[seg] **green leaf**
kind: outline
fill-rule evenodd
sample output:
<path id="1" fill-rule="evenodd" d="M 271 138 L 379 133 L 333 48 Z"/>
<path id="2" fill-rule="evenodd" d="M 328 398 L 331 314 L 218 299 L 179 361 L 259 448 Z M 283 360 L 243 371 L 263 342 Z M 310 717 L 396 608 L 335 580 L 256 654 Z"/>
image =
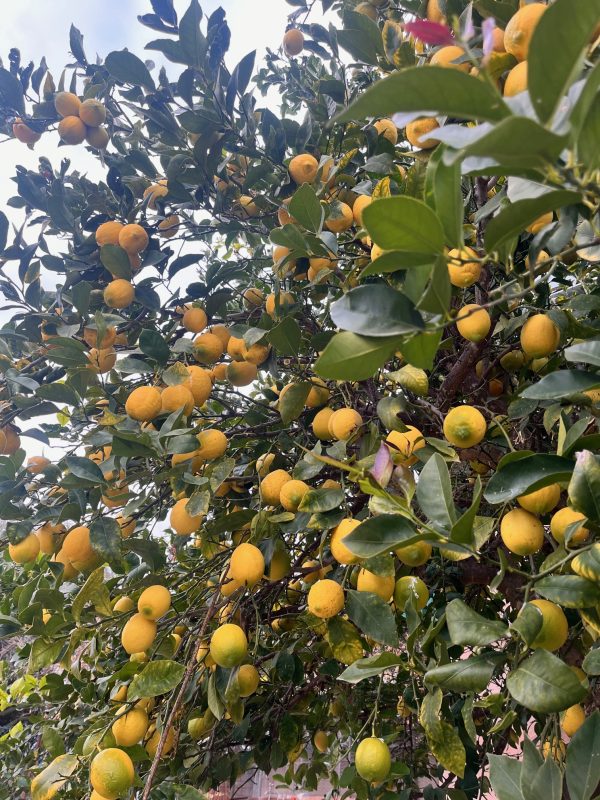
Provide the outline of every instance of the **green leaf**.
<path id="1" fill-rule="evenodd" d="M 346 594 L 345 610 L 348 616 L 363 633 L 378 642 L 393 647 L 397 647 L 399 642 L 395 618 L 389 604 L 377 595 L 369 592 L 363 592 L 348 590 Z"/>
<path id="2" fill-rule="evenodd" d="M 337 38 L 339 45 L 349 53 L 355 59 L 364 63 L 374 65 L 378 65 L 378 55 L 383 55 L 383 45 L 378 25 L 366 16 L 349 10 L 344 15 L 343 27 L 337 30 Z"/>
<path id="3" fill-rule="evenodd" d="M 545 650 L 538 650 L 518 666 L 516 671 L 511 672 L 507 679 L 507 688 L 512 697 L 525 708 L 538 713 L 552 713 L 561 711 L 581 701 L 586 696 L 586 691 L 576 675 L 560 658 Z"/>
<path id="4" fill-rule="evenodd" d="M 408 196 L 395 196 L 376 200 L 366 207 L 363 212 L 363 223 L 373 241 L 385 250 L 394 250 L 435 255 L 442 252 L 444 247 L 444 231 L 440 220 L 435 212 L 422 201 Z"/>
<path id="5" fill-rule="evenodd" d="M 595 795 L 600 779 L 600 761 L 597 756 L 600 751 L 600 712 L 596 709 L 585 721 L 570 740 L 567 750 L 566 769 L 566 780 L 571 800 L 589 800 Z"/>
<path id="6" fill-rule="evenodd" d="M 503 660 L 503 656 L 497 654 L 493 656 L 480 655 L 445 664 L 429 670 L 424 675 L 425 684 L 438 686 L 444 691 L 461 693 L 472 692 L 481 692 L 489 685 L 494 671 L 498 665 L 499 660 Z"/>
<path id="7" fill-rule="evenodd" d="M 411 67 L 395 73 L 377 82 L 363 93 L 343 112 L 335 118 L 333 122 L 344 122 L 371 117 L 383 117 L 402 112 L 421 112 L 425 115 L 443 114 L 464 119 L 476 119 L 496 122 L 508 116 L 510 111 L 498 93 L 488 84 L 458 70 L 450 70 L 443 67 L 431 66 L 425 70 L 420 67 Z"/>
<path id="8" fill-rule="evenodd" d="M 404 295 L 385 284 L 368 284 L 352 289 L 331 305 L 330 314 L 333 321 L 339 328 L 358 334 L 374 337 L 389 337 L 396 336 L 424 328 L 423 320 L 411 301 Z"/>
<path id="9" fill-rule="evenodd" d="M 144 62 L 135 55 L 127 50 L 110 52 L 106 57 L 104 65 L 112 77 L 122 83 L 143 87 L 150 91 L 155 91 L 155 84 L 153 79 Z"/>
<path id="10" fill-rule="evenodd" d="M 352 664 L 363 655 L 364 649 L 360 634 L 356 626 L 346 619 L 338 615 L 332 618 L 327 621 L 327 628 L 326 639 L 335 658 L 343 664 Z"/>
<path id="11" fill-rule="evenodd" d="M 361 336 L 351 332 L 342 332 L 337 334 L 330 340 L 325 349 L 314 365 L 314 372 L 321 377 L 328 379 L 353 381 L 364 380 L 373 376 L 378 369 L 383 366 L 403 340 L 399 337 L 369 337 Z"/>
<path id="12" fill-rule="evenodd" d="M 308 230 L 315 233 L 319 233 L 322 227 L 324 216 L 324 209 L 319 200 L 314 190 L 310 184 L 305 183 L 296 191 L 291 200 L 289 206 L 289 211 L 292 217 L 296 220 Z"/>
<path id="13" fill-rule="evenodd" d="M 476 477 L 475 487 L 472 504 L 457 520 L 452 526 L 450 533 L 450 540 L 457 543 L 472 546 L 474 537 L 473 535 L 475 522 L 479 510 L 482 494 L 482 485 L 480 477 Z"/>
<path id="14" fill-rule="evenodd" d="M 73 600 L 71 612 L 77 625 L 79 625 L 84 608 L 89 603 L 93 604 L 98 611 L 106 616 L 110 616 L 112 612 L 109 593 L 105 579 L 105 568 L 102 566 L 94 570 L 87 578 L 85 582 Z"/>
<path id="15" fill-rule="evenodd" d="M 600 156 L 597 146 L 598 139 L 600 136 L 600 98 L 596 96 L 585 119 L 577 140 L 577 150 L 578 160 L 585 164 L 587 170 L 596 170 L 600 165 Z"/>
<path id="16" fill-rule="evenodd" d="M 101 485 L 105 483 L 104 477 L 100 468 L 94 462 L 87 458 L 75 456 L 66 456 L 65 463 L 71 474 L 80 480 L 93 485 Z"/>
<path id="17" fill-rule="evenodd" d="M 63 642 L 59 640 L 53 640 L 49 641 L 43 638 L 38 638 L 33 642 L 29 656 L 28 671 L 31 673 L 35 673 L 39 670 L 56 663 L 58 659 L 63 646 Z"/>
<path id="18" fill-rule="evenodd" d="M 492 754 L 488 754 L 488 758 L 490 765 L 490 782 L 493 790 L 498 800 L 523 800 L 523 796 L 521 792 L 520 785 L 522 766 L 522 761 L 518 759 Z"/>
<path id="19" fill-rule="evenodd" d="M 485 17 L 494 17 L 495 20 L 500 23 L 500 27 L 504 28 L 512 16 L 515 14 L 518 7 L 517 0 L 475 0 L 474 6 L 480 14 Z"/>
<path id="20" fill-rule="evenodd" d="M 555 483 L 570 480 L 573 469 L 573 461 L 562 457 L 549 454 L 534 454 L 509 462 L 505 466 L 501 465 L 489 480 L 483 496 L 489 502 L 493 504 L 505 503 L 521 495 Z"/>
<path id="21" fill-rule="evenodd" d="M 575 468 L 568 489 L 569 499 L 574 509 L 582 513 L 589 519 L 595 522 L 600 521 L 600 459 L 590 451 L 586 450 L 577 454 Z"/>
<path id="22" fill-rule="evenodd" d="M 89 309 L 91 292 L 93 287 L 89 282 L 82 280 L 74 285 L 71 292 L 74 306 L 81 315 L 86 315 Z"/>
<path id="23" fill-rule="evenodd" d="M 200 24 L 202 17 L 202 10 L 197 0 L 191 0 L 189 7 L 182 17 L 179 24 L 179 42 L 183 53 L 189 66 L 200 67 L 208 46 L 206 40 L 200 29 Z"/>
<path id="24" fill-rule="evenodd" d="M 122 278 L 130 281 L 132 273 L 130 262 L 126 251 L 118 245 L 107 244 L 100 247 L 100 259 L 104 267 L 116 278 Z"/>
<path id="25" fill-rule="evenodd" d="M 10 72 L 0 66 L 0 106 L 8 112 L 16 112 L 17 115 L 25 115 L 25 110 L 24 95 L 23 88 L 20 81 Z"/>
<path id="26" fill-rule="evenodd" d="M 386 671 L 403 665 L 403 660 L 401 657 L 389 652 L 380 653 L 380 654 L 357 660 L 339 675 L 338 679 L 350 683 L 355 684 L 363 680 L 380 674 Z"/>
<path id="27" fill-rule="evenodd" d="M 417 499 L 422 510 L 434 527 L 442 532 L 449 533 L 457 518 L 448 468 L 444 459 L 439 453 L 435 453 L 427 462 L 421 471 L 417 485 Z"/>
<path id="28" fill-rule="evenodd" d="M 396 251 L 387 251 L 372 261 L 363 270 L 360 275 L 361 278 L 376 275 L 391 273 L 401 270 L 411 269 L 415 267 L 431 265 L 433 257 L 431 254 L 415 253 L 411 253 Z"/>
<path id="29" fill-rule="evenodd" d="M 284 393 L 283 397 L 279 399 L 278 406 L 282 421 L 287 425 L 293 420 L 298 418 L 305 408 L 305 403 L 312 386 L 308 381 L 302 383 L 294 384 Z"/>
<path id="30" fill-rule="evenodd" d="M 179 685 L 185 672 L 185 666 L 171 660 L 156 660 L 147 664 L 142 671 L 133 677 L 127 693 L 127 701 L 132 702 L 142 698 L 158 696 L 169 692 Z"/>
<path id="31" fill-rule="evenodd" d="M 564 351 L 564 355 L 567 360 L 573 362 L 587 363 L 600 368 L 600 339 L 586 341 L 567 347 Z"/>
<path id="32" fill-rule="evenodd" d="M 384 553 L 388 553 L 398 547 L 412 544 L 423 539 L 422 535 L 417 532 L 408 520 L 397 514 L 382 514 L 369 518 L 356 527 L 342 539 L 343 544 L 353 553 L 361 558 L 368 559 Z"/>
<path id="33" fill-rule="evenodd" d="M 554 575 L 538 580 L 535 585 L 535 591 L 543 597 L 556 603 L 566 608 L 588 608 L 600 605 L 600 585 L 577 575 Z"/>
<path id="34" fill-rule="evenodd" d="M 535 400 L 558 400 L 600 386 L 600 376 L 589 372 L 570 370 L 558 370 L 545 376 L 538 382 L 528 387 L 519 394 L 522 398 Z"/>
<path id="35" fill-rule="evenodd" d="M 57 757 L 43 770 L 34 777 L 31 783 L 31 800 L 46 800 L 49 798 L 54 797 L 77 769 L 79 765 L 79 760 L 78 756 L 71 754 L 62 754 Z"/>
<path id="36" fill-rule="evenodd" d="M 526 645 L 530 645 L 541 630 L 544 619 L 538 607 L 530 603 L 525 603 L 520 609 L 515 619 L 510 626 L 510 633 L 515 632 L 524 641 Z"/>
<path id="37" fill-rule="evenodd" d="M 36 396 L 42 399 L 58 403 L 76 406 L 80 403 L 77 395 L 71 387 L 63 383 L 51 383 L 40 386 L 35 392 Z"/>
<path id="38" fill-rule="evenodd" d="M 150 329 L 144 329 L 140 335 L 139 340 L 139 345 L 142 352 L 147 355 L 161 365 L 165 365 L 170 357 L 170 348 L 161 335 L 157 331 Z"/>
<path id="39" fill-rule="evenodd" d="M 340 489 L 313 489 L 306 493 L 302 499 L 299 506 L 299 511 L 318 513 L 326 512 L 341 507 L 344 502 L 344 492 Z"/>
<path id="40" fill-rule="evenodd" d="M 587 674 L 593 676 L 600 675 L 600 648 L 596 648 L 589 651 L 588 652 L 583 660 L 582 667 Z"/>
<path id="41" fill-rule="evenodd" d="M 484 646 L 506 636 L 508 632 L 507 626 L 497 620 L 491 620 L 482 616 L 469 607 L 462 599 L 456 598 L 449 603 L 446 609 L 446 622 L 451 641 L 456 645 L 463 645 Z"/>
<path id="42" fill-rule="evenodd" d="M 108 517 L 100 517 L 92 522 L 90 529 L 90 542 L 94 550 L 102 556 L 113 567 L 120 572 L 121 544 L 122 540 L 119 526 L 115 519 Z"/>
<path id="43" fill-rule="evenodd" d="M 463 226 L 464 206 L 461 185 L 461 172 L 458 160 L 451 164 L 445 163 L 444 157 L 447 151 L 446 147 L 442 145 L 434 150 L 427 165 L 425 183 L 425 198 L 428 204 L 436 213 L 442 225 L 447 246 L 460 248 L 464 241 Z"/>
<path id="44" fill-rule="evenodd" d="M 400 349 L 406 362 L 412 366 L 427 370 L 432 369 L 437 352 L 442 336 L 442 331 L 426 332 L 428 331 L 412 336 L 401 343 Z"/>
<path id="45" fill-rule="evenodd" d="M 581 196 L 575 192 L 564 190 L 553 190 L 534 198 L 519 200 L 504 207 L 497 216 L 491 219 L 486 229 L 485 240 L 485 250 L 490 253 L 498 249 L 501 245 L 518 236 L 529 225 L 545 213 L 559 209 L 565 206 L 576 204 L 581 201 Z"/>
<path id="46" fill-rule="evenodd" d="M 580 71 L 585 53 L 589 45 L 591 33 L 595 30 L 600 20 L 600 0 L 589 0 L 578 4 L 575 13 L 572 0 L 556 0 L 541 17 L 533 33 L 528 54 L 528 89 L 534 107 L 540 120 L 545 123 L 551 119 L 565 93 Z"/>
<path id="47" fill-rule="evenodd" d="M 288 223 L 282 227 L 273 229 L 269 236 L 272 243 L 277 245 L 281 245 L 286 247 L 300 255 L 308 255 L 310 249 L 308 243 L 299 227 L 291 223 Z"/>
<path id="48" fill-rule="evenodd" d="M 271 330 L 267 335 L 268 340 L 279 353 L 283 355 L 294 356 L 299 353 L 302 335 L 300 327 L 296 320 L 290 316 L 286 316 L 275 326 Z"/>

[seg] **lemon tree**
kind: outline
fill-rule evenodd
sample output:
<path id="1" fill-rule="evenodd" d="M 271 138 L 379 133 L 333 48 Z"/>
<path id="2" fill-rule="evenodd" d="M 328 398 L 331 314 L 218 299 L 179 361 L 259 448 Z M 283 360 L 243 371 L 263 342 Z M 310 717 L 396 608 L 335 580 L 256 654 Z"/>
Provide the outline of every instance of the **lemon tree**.
<path id="1" fill-rule="evenodd" d="M 254 51 L 232 64 L 226 6 L 206 16 L 196 0 L 180 15 L 171 0 L 153 0 L 139 19 L 150 37 L 144 54 L 122 48 L 91 59 L 82 31 L 70 27 L 66 70 L 52 76 L 41 54 L 12 51 L 0 73 L 0 115 L 3 133 L 40 156 L 36 170 L 14 163 L 14 184 L 0 211 L 2 326 L 0 333 L 0 774 L 10 796 L 192 799 L 257 769 L 311 792 L 327 777 L 337 797 L 379 798 L 591 799 L 600 781 L 598 693 L 600 614 L 600 164 L 598 157 L 600 0 L 367 0 L 289 1 L 289 24 L 259 64 Z M 49 143 L 61 143 L 62 160 L 47 157 Z"/>

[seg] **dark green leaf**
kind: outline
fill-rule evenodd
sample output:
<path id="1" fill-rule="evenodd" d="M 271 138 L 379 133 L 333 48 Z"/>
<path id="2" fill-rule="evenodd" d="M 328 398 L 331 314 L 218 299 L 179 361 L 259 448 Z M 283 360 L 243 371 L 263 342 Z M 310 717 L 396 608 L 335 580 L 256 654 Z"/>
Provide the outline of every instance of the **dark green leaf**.
<path id="1" fill-rule="evenodd" d="M 346 594 L 346 600 L 345 609 L 349 617 L 364 634 L 383 644 L 393 647 L 397 647 L 399 643 L 395 618 L 389 604 L 377 595 L 369 592 L 363 592 L 348 590 Z"/>
<path id="2" fill-rule="evenodd" d="M 499 800 L 523 800 L 520 784 L 522 765 L 522 761 L 516 758 L 511 758 L 507 756 L 501 756 L 493 754 L 488 754 L 488 758 L 490 765 L 490 781 L 493 791 Z"/>
<path id="3" fill-rule="evenodd" d="M 585 341 L 568 347 L 564 351 L 564 355 L 567 360 L 573 362 L 587 363 L 600 368 L 600 341 L 599 339 Z"/>
<path id="4" fill-rule="evenodd" d="M 435 453 L 427 462 L 421 472 L 417 486 L 417 499 L 422 510 L 435 528 L 449 534 L 457 518 L 456 510 L 453 501 L 452 487 L 447 465 L 440 453 Z"/>
<path id="5" fill-rule="evenodd" d="M 79 625 L 84 608 L 89 603 L 93 604 L 95 608 L 105 615 L 110 616 L 112 612 L 109 593 L 105 579 L 105 570 L 103 565 L 94 570 L 87 578 L 85 582 L 73 600 L 71 612 L 77 625 Z"/>
<path id="6" fill-rule="evenodd" d="M 269 341 L 280 354 L 289 356 L 293 356 L 298 354 L 300 347 L 302 333 L 299 325 L 295 319 L 290 316 L 286 316 L 277 325 L 272 328 L 267 337 Z"/>
<path id="7" fill-rule="evenodd" d="M 121 536 L 119 526 L 115 519 L 108 517 L 101 517 L 92 522 L 90 529 L 90 542 L 94 550 L 99 554 L 110 564 L 118 569 L 121 553 Z"/>
<path id="8" fill-rule="evenodd" d="M 425 188 L 425 198 L 428 204 L 436 213 L 442 225 L 446 240 L 446 244 L 451 247 L 461 247 L 464 241 L 463 226 L 464 207 L 461 186 L 461 173 L 459 161 L 446 165 L 444 158 L 446 149 L 443 145 L 434 150 L 427 166 Z"/>
<path id="9" fill-rule="evenodd" d="M 118 245 L 107 244 L 100 247 L 100 258 L 103 265 L 115 278 L 122 278 L 130 281 L 132 276 L 131 265 L 126 251 Z"/>
<path id="10" fill-rule="evenodd" d="M 140 673 L 134 676 L 128 689 L 127 697 L 129 703 L 143 698 L 156 696 L 168 693 L 178 686 L 182 679 L 185 671 L 185 666 L 174 661 L 168 660 L 159 660 L 148 663 Z"/>
<path id="11" fill-rule="evenodd" d="M 324 210 L 314 190 L 310 184 L 304 183 L 294 194 L 289 205 L 289 211 L 292 217 L 296 220 L 308 230 L 316 233 L 320 232 L 322 226 L 324 215 Z"/>
<path id="12" fill-rule="evenodd" d="M 600 459 L 588 450 L 578 453 L 574 471 L 568 489 L 569 499 L 574 509 L 582 513 L 589 519 L 595 522 L 600 522 Z"/>
<path id="13" fill-rule="evenodd" d="M 299 510 L 314 513 L 320 513 L 330 511 L 343 505 L 344 499 L 344 494 L 342 489 L 313 489 L 306 493 L 302 499 L 299 506 Z"/>
<path id="14" fill-rule="evenodd" d="M 528 387 L 519 394 L 522 398 L 535 400 L 558 400 L 600 386 L 600 376 L 589 372 L 570 370 L 558 370 L 545 376 L 538 382 Z"/>
<path id="15" fill-rule="evenodd" d="M 360 277 L 365 277 L 390 273 L 415 267 L 431 265 L 433 258 L 432 254 L 415 253 L 411 253 L 396 251 L 386 251 L 384 254 L 375 259 L 366 267 L 362 271 Z"/>
<path id="16" fill-rule="evenodd" d="M 189 7 L 181 19 L 179 26 L 179 38 L 181 49 L 186 58 L 186 62 L 191 66 L 200 66 L 206 52 L 207 42 L 200 29 L 200 24 L 202 17 L 202 12 L 198 0 L 191 0 Z"/>
<path id="17" fill-rule="evenodd" d="M 600 779 L 600 761 L 597 756 L 600 751 L 600 712 L 596 709 L 585 721 L 570 740 L 567 751 L 566 770 L 566 780 L 571 800 L 590 800 L 596 793 Z"/>
<path id="18" fill-rule="evenodd" d="M 423 677 L 427 685 L 439 686 L 442 690 L 460 693 L 471 692 L 481 692 L 489 685 L 494 671 L 498 665 L 499 660 L 503 660 L 503 656 L 499 655 L 491 656 L 480 655 L 445 664 L 428 670 Z"/>
<path id="19" fill-rule="evenodd" d="M 337 30 L 337 37 L 339 45 L 350 53 L 354 59 L 372 65 L 378 65 L 378 55 L 383 55 L 383 48 L 381 36 L 378 25 L 365 15 L 350 11 L 345 14 L 343 28 Z"/>
<path id="20" fill-rule="evenodd" d="M 398 514 L 382 514 L 369 518 L 354 529 L 342 539 L 343 543 L 353 553 L 361 558 L 367 559 L 384 553 L 388 553 L 398 547 L 413 544 L 422 539 L 422 535 L 417 532 L 408 520 Z"/>
<path id="21" fill-rule="evenodd" d="M 527 709 L 539 713 L 554 713 L 565 709 L 581 701 L 586 696 L 586 691 L 576 674 L 559 658 L 546 650 L 538 650 L 518 666 L 516 671 L 511 672 L 507 680 L 507 687 L 512 697 Z"/>
<path id="22" fill-rule="evenodd" d="M 424 324 L 421 316 L 407 297 L 384 284 L 370 284 L 354 288 L 332 304 L 330 314 L 333 321 L 339 328 L 359 334 L 375 337 L 388 337 L 397 336 L 423 328 Z"/>
<path id="23" fill-rule="evenodd" d="M 9 113 L 13 112 L 19 115 L 25 115 L 25 110 L 23 89 L 19 80 L 6 69 L 0 67 L 0 106 Z"/>
<path id="24" fill-rule="evenodd" d="M 150 329 L 144 329 L 140 335 L 139 340 L 139 345 L 142 352 L 147 355 L 161 365 L 165 365 L 169 359 L 170 353 L 170 348 L 158 331 Z"/>
<path id="25" fill-rule="evenodd" d="M 514 499 L 519 496 L 554 483 L 570 480 L 574 465 L 572 461 L 562 457 L 549 454 L 533 454 L 508 463 L 497 470 L 490 479 L 484 493 L 484 498 L 489 502 L 495 504 L 504 503 Z"/>
<path id="26" fill-rule="evenodd" d="M 543 619 L 542 615 L 538 607 L 530 603 L 525 603 L 521 608 L 517 616 L 510 626 L 511 633 L 515 632 L 527 645 L 531 645 L 541 630 Z"/>
<path id="27" fill-rule="evenodd" d="M 449 603 L 446 609 L 446 622 L 452 643 L 458 645 L 464 645 L 483 646 L 491 643 L 507 635 L 508 629 L 503 623 L 497 620 L 491 620 L 483 617 L 468 606 L 463 600 L 456 598 Z"/>
<path id="28" fill-rule="evenodd" d="M 586 674 L 594 676 L 600 675 L 600 648 L 595 648 L 588 652 L 583 660 L 582 667 Z"/>
<path id="29" fill-rule="evenodd" d="M 336 380 L 348 380 L 353 381 L 364 380 L 374 375 L 377 370 L 387 361 L 395 350 L 399 347 L 402 340 L 400 337 L 367 337 L 358 335 L 351 332 L 342 332 L 335 335 L 330 341 L 314 366 L 315 373 L 324 378 Z"/>
<path id="30" fill-rule="evenodd" d="M 395 196 L 374 201 L 363 210 L 363 223 L 373 241 L 385 250 L 393 250 L 436 255 L 444 250 L 444 229 L 436 213 L 422 201 L 408 196 Z"/>
<path id="31" fill-rule="evenodd" d="M 293 384 L 285 393 L 278 403 L 278 408 L 283 422 L 287 425 L 293 420 L 298 418 L 304 409 L 306 400 L 311 389 L 311 385 L 308 381 L 303 383 Z"/>
<path id="32" fill-rule="evenodd" d="M 577 575 L 554 575 L 538 580 L 535 585 L 536 592 L 543 597 L 556 603 L 565 608 L 588 608 L 600 605 L 600 585 Z"/>
<path id="33" fill-rule="evenodd" d="M 357 660 L 346 669 L 337 679 L 350 683 L 355 684 L 365 679 L 378 675 L 387 670 L 402 666 L 404 662 L 401 657 L 389 652 L 385 652 L 377 655 Z"/>
<path id="34" fill-rule="evenodd" d="M 379 81 L 360 95 L 358 99 L 336 118 L 339 123 L 369 117 L 383 117 L 402 112 L 421 112 L 430 116 L 432 112 L 467 119 L 476 119 L 496 122 L 508 116 L 510 111 L 498 93 L 488 84 L 457 70 L 450 70 L 443 67 L 432 66 L 425 70 L 420 67 L 410 67 Z"/>
<path id="35" fill-rule="evenodd" d="M 127 50 L 115 51 L 108 54 L 105 60 L 105 66 L 109 73 L 118 81 L 122 83 L 143 87 L 153 92 L 155 88 L 154 81 L 143 61 L 135 55 Z"/>
<path id="36" fill-rule="evenodd" d="M 69 456 L 65 458 L 65 463 L 72 475 L 87 483 L 94 485 L 99 485 L 104 483 L 104 477 L 102 472 L 98 466 L 88 458 L 73 456 Z"/>
<path id="37" fill-rule="evenodd" d="M 541 121 L 545 123 L 550 120 L 567 90 L 581 69 L 584 55 L 589 43 L 591 34 L 600 22 L 600 0 L 589 0 L 578 4 L 575 13 L 572 0 L 556 0 L 541 17 L 533 33 L 528 52 L 528 89 L 532 102 Z"/>
<path id="38" fill-rule="evenodd" d="M 406 362 L 412 366 L 427 370 L 432 369 L 434 361 L 442 336 L 442 331 L 436 331 L 432 332 L 425 332 L 414 335 L 400 343 L 400 349 Z"/>

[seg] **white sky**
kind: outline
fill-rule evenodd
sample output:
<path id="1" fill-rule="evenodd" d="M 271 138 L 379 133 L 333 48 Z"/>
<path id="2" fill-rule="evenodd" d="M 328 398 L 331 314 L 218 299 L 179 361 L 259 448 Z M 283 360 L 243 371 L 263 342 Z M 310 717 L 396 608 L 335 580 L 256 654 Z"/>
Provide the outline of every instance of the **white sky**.
<path id="1" fill-rule="evenodd" d="M 85 53 L 91 62 L 98 53 L 103 59 L 109 52 L 126 47 L 144 60 L 152 60 L 159 66 L 162 62 L 162 53 L 144 50 L 144 45 L 153 39 L 167 36 L 142 25 L 137 20 L 137 14 L 153 13 L 149 0 L 22 0 L 2 0 L 2 32 L 0 36 L 0 55 L 6 67 L 9 48 L 16 47 L 20 50 L 23 65 L 33 60 L 36 68 L 43 55 L 57 84 L 64 64 L 69 63 L 69 29 L 72 22 L 83 33 Z M 283 0 L 256 0 L 252 4 L 246 0 L 199 0 L 206 17 L 220 5 L 224 10 L 232 33 L 231 45 L 225 61 L 231 68 L 251 50 L 257 49 L 257 65 L 261 63 L 266 46 L 276 50 L 284 34 L 288 15 L 294 9 Z M 15 193 L 15 186 L 11 179 L 15 172 L 15 165 L 20 164 L 36 172 L 40 155 L 47 156 L 56 169 L 64 157 L 71 158 L 71 168 L 86 172 L 92 177 L 102 175 L 102 169 L 98 161 L 82 147 L 58 147 L 58 133 L 45 134 L 32 151 L 15 139 L 2 143 L 0 166 L 0 206 L 17 225 L 22 219 L 21 212 L 14 212 L 2 202 Z M 52 458 L 60 455 L 54 447 L 49 448 L 25 436 L 21 443 L 29 456 L 43 452 Z M 189 5 L 189 0 L 174 0 L 179 19 Z M 169 74 L 176 77 L 184 67 L 170 64 Z M 36 426 L 43 418 L 36 418 L 23 425 L 24 429 Z M 0 306 L 0 321 L 6 316 Z"/>

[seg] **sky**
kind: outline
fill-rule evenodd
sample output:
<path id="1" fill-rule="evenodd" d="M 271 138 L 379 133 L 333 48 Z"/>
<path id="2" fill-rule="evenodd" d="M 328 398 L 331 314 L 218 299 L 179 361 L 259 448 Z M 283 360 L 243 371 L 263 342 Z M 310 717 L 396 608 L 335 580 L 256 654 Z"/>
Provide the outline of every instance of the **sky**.
<path id="1" fill-rule="evenodd" d="M 0 37 L 0 56 L 6 67 L 9 50 L 13 47 L 20 49 L 22 62 L 26 64 L 32 59 L 37 67 L 43 55 L 57 84 L 64 65 L 72 60 L 69 55 L 69 29 L 72 22 L 84 35 L 84 48 L 90 62 L 98 54 L 103 58 L 111 51 L 127 48 L 145 60 L 151 60 L 160 66 L 162 55 L 155 51 L 144 51 L 144 44 L 163 35 L 140 24 L 136 19 L 139 14 L 152 13 L 151 0 L 4 0 L 2 12 L 2 33 Z M 204 14 L 208 15 L 220 6 L 224 9 L 232 33 L 230 49 L 225 61 L 231 68 L 251 50 L 257 49 L 257 64 L 261 62 L 266 46 L 276 49 L 284 34 L 288 15 L 294 9 L 283 0 L 257 0 L 253 3 L 243 0 L 199 0 Z M 36 171 L 40 155 L 47 155 L 56 169 L 63 157 L 70 157 L 72 167 L 86 173 L 92 178 L 104 174 L 98 160 L 81 147 L 58 148 L 58 134 L 53 133 L 45 135 L 32 151 L 16 140 L 2 141 L 0 152 L 0 206 L 17 225 L 22 219 L 20 212 L 14 213 L 4 203 L 14 192 L 14 184 L 11 180 L 15 172 L 15 163 Z M 43 445 L 25 436 L 21 442 L 28 455 L 38 454 Z M 189 0 L 175 0 L 174 4 L 180 19 L 189 4 Z M 55 448 L 44 447 L 44 454 L 51 457 L 59 455 Z M 0 307 L 0 324 L 6 316 Z M 173 65 L 174 75 L 183 68 Z M 32 420 L 33 426 L 42 419 Z"/>

